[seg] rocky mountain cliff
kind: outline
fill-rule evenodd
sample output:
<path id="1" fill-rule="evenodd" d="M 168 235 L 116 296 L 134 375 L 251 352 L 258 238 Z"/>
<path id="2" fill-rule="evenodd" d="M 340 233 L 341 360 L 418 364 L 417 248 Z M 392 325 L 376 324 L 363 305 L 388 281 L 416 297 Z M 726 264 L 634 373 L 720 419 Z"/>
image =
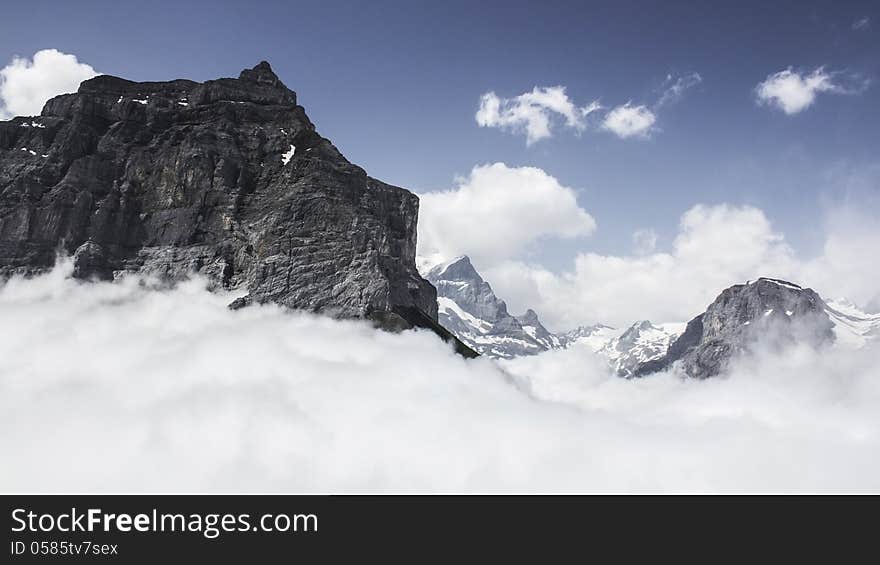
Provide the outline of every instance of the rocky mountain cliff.
<path id="1" fill-rule="evenodd" d="M 705 378 L 717 375 L 723 371 L 734 357 L 762 348 L 775 349 L 794 342 L 807 343 L 817 347 L 835 341 L 835 326 L 826 310 L 826 304 L 816 292 L 789 282 L 770 278 L 761 278 L 756 281 L 732 286 L 721 293 L 705 312 L 689 322 L 684 331 L 669 347 L 664 356 L 641 364 L 632 372 L 636 376 L 642 376 L 675 366 L 688 376 L 695 378 Z"/>
<path id="2" fill-rule="evenodd" d="M 547 330 L 541 323 L 533 309 L 518 317 L 509 314 L 506 304 L 495 295 L 490 285 L 478 273 L 467 256 L 462 256 L 429 269 L 426 277 L 437 289 L 440 323 L 474 350 L 492 357 L 506 359 L 518 356 L 538 353 L 561 345 L 559 338 Z"/>
<path id="3" fill-rule="evenodd" d="M 199 272 L 223 288 L 245 287 L 249 293 L 234 306 L 266 302 L 346 317 L 368 318 L 387 328 L 422 326 L 444 333 L 437 323 L 436 291 L 415 269 L 417 197 L 408 191 L 370 178 L 361 167 L 349 163 L 331 142 L 319 135 L 292 91 L 280 81 L 266 61 L 233 77 L 199 83 L 187 80 L 139 83 L 105 75 L 83 82 L 77 93 L 52 98 L 39 116 L 0 121 L 0 276 L 50 269 L 59 252 L 74 255 L 75 277 L 109 279 L 127 271 L 176 280 Z"/>

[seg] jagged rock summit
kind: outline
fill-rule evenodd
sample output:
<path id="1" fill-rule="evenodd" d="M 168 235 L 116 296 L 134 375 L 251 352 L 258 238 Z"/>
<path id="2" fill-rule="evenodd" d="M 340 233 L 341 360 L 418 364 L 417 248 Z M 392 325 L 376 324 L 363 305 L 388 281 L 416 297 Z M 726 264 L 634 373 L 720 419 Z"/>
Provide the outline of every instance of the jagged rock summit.
<path id="1" fill-rule="evenodd" d="M 695 378 L 706 378 L 720 374 L 735 356 L 754 351 L 758 348 L 776 349 L 790 343 L 806 343 L 817 347 L 835 341 L 835 325 L 829 316 L 825 302 L 815 291 L 786 281 L 770 278 L 760 278 L 753 282 L 733 286 L 723 291 L 705 311 L 690 321 L 681 335 L 671 343 L 665 355 L 641 364 L 634 371 L 634 376 L 641 376 L 676 366 L 689 376 Z"/>
<path id="2" fill-rule="evenodd" d="M 415 270 L 418 198 L 409 191 L 374 180 L 317 133 L 295 94 L 280 81 L 267 62 L 263 62 L 236 77 L 198 82 L 187 80 L 137 83 L 105 74 L 83 82 L 78 92 L 49 99 L 40 116 L 0 121 L 0 276 L 34 273 L 51 268 L 59 251 L 74 255 L 75 277 L 109 279 L 128 271 L 176 280 L 199 272 L 223 288 L 245 287 L 249 293 L 237 303 L 272 302 L 295 308 L 342 316 L 372 319 L 385 327 L 429 326 L 439 332 L 435 289 Z"/>
<path id="3" fill-rule="evenodd" d="M 560 340 L 543 326 L 534 310 L 528 310 L 524 315 L 517 317 L 509 313 L 505 302 L 497 297 L 489 284 L 479 274 L 467 256 L 461 256 L 431 268 L 426 275 L 427 279 L 437 287 L 440 323 L 470 347 L 477 351 L 490 357 L 507 359 L 522 355 L 529 355 L 560 346 Z"/>

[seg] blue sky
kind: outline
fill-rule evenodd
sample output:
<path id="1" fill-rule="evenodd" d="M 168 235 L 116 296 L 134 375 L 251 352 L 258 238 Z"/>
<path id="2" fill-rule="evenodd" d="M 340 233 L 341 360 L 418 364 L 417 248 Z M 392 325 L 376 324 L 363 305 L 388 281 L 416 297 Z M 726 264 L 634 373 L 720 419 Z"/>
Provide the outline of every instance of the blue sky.
<path id="1" fill-rule="evenodd" d="M 202 80 L 235 74 L 265 58 L 294 91 L 321 133 L 377 178 L 422 192 L 451 187 L 455 176 L 468 174 L 474 165 L 502 161 L 512 166 L 536 166 L 578 191 L 578 203 L 596 219 L 599 228 L 590 236 L 545 246 L 538 253 L 547 265 L 561 265 L 576 251 L 627 253 L 634 229 L 654 228 L 660 249 L 671 244 L 680 215 L 694 204 L 749 204 L 761 208 L 798 250 L 810 255 L 823 242 L 816 229 L 826 207 L 847 196 L 836 176 L 875 165 L 880 141 L 880 8 L 876 2 L 388 2 L 155 2 L 137 4 L 104 1 L 15 3 L 5 6 L 0 31 L 0 60 L 50 47 L 72 54 L 101 72 L 138 80 L 160 80 L 181 77 Z M 479 128 L 474 118 L 482 94 L 491 90 L 508 99 L 540 86 L 564 85 L 571 100 L 580 106 L 597 99 L 608 108 L 629 102 L 651 106 L 661 95 L 666 77 L 697 72 L 703 79 L 676 103 L 659 109 L 655 129 L 649 137 L 622 139 L 591 126 L 579 134 L 565 128 L 554 128 L 553 137 L 526 146 L 525 137 L 495 128 Z M 821 67 L 872 82 L 856 95 L 820 94 L 813 106 L 793 115 L 756 103 L 754 87 L 770 75 L 790 67 L 805 73 Z"/>

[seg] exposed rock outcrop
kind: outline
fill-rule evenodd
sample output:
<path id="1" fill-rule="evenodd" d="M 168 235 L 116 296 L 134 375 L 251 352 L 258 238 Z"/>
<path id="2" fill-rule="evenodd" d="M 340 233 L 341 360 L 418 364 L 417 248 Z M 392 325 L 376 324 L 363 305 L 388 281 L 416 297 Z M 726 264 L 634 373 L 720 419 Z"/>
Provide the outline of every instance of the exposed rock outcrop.
<path id="1" fill-rule="evenodd" d="M 238 76 L 199 83 L 187 80 L 138 83 L 106 75 L 83 82 L 77 93 L 51 98 L 40 116 L 0 122 L 0 276 L 50 269 L 59 252 L 74 255 L 76 277 L 110 279 L 124 272 L 138 272 L 176 281 L 198 272 L 224 288 L 246 287 L 249 293 L 235 305 L 267 302 L 339 316 L 372 319 L 386 328 L 427 326 L 439 332 L 435 289 L 415 269 L 418 198 L 408 191 L 370 178 L 363 169 L 347 161 L 331 142 L 319 135 L 294 94 L 264 62 Z"/>
<path id="2" fill-rule="evenodd" d="M 641 364 L 634 371 L 634 376 L 642 376 L 675 366 L 689 376 L 695 378 L 706 378 L 720 374 L 736 356 L 755 351 L 759 348 L 777 349 L 792 343 L 805 343 L 818 347 L 834 341 L 834 325 L 828 315 L 824 301 L 815 291 L 779 279 L 761 278 L 753 282 L 733 286 L 723 291 L 704 313 L 691 320 L 683 332 L 669 347 L 664 356 Z"/>

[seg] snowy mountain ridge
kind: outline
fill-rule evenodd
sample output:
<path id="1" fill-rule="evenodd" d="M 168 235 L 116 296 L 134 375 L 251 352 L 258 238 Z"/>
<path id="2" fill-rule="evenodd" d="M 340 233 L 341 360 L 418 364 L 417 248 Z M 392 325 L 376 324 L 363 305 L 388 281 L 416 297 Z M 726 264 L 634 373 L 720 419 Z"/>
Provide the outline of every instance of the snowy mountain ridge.
<path id="1" fill-rule="evenodd" d="M 467 256 L 461 256 L 430 268 L 425 276 L 437 288 L 440 323 L 467 345 L 482 354 L 492 358 L 507 359 L 524 355 L 532 355 L 555 349 L 584 347 L 606 359 L 612 371 L 623 378 L 637 377 L 637 369 L 665 357 L 670 347 L 685 331 L 687 323 L 670 323 L 656 324 L 642 319 L 623 329 L 600 324 L 581 326 L 558 335 L 546 329 L 535 310 L 529 309 L 521 316 L 510 315 L 505 302 L 497 297 L 488 282 L 483 279 Z M 824 301 L 818 298 L 817 308 L 827 314 L 834 342 L 841 347 L 860 348 L 880 335 L 880 314 L 868 314 L 844 299 Z M 807 291 L 796 284 L 774 279 L 759 279 L 768 289 L 779 288 L 782 292 L 798 295 Z M 789 312 L 779 312 L 789 317 Z"/>
<path id="2" fill-rule="evenodd" d="M 825 310 L 834 325 L 832 330 L 839 345 L 852 348 L 859 348 L 865 346 L 868 342 L 880 338 L 880 314 L 868 314 L 846 299 L 825 300 L 826 309 Z"/>
<path id="3" fill-rule="evenodd" d="M 612 368 L 619 376 L 628 377 L 632 376 L 636 367 L 643 363 L 659 358 L 665 354 L 669 346 L 684 330 L 686 324 L 666 324 L 654 325 L 648 320 L 643 320 L 635 323 L 620 335 L 608 341 L 598 352 L 607 358 Z"/>
<path id="4" fill-rule="evenodd" d="M 424 276 L 437 288 L 439 317 L 441 324 L 474 350 L 489 357 L 504 359 L 525 355 L 534 355 L 548 350 L 572 347 L 585 347 L 606 357 L 613 370 L 624 376 L 629 376 L 628 371 L 639 363 L 661 356 L 669 344 L 683 328 L 683 324 L 657 326 L 642 320 L 624 331 L 601 324 L 580 327 L 558 335 L 547 330 L 534 310 L 528 309 L 523 315 L 515 316 L 509 313 L 505 302 L 497 297 L 491 287 L 477 271 L 467 256 L 460 256 L 429 268 Z"/>

